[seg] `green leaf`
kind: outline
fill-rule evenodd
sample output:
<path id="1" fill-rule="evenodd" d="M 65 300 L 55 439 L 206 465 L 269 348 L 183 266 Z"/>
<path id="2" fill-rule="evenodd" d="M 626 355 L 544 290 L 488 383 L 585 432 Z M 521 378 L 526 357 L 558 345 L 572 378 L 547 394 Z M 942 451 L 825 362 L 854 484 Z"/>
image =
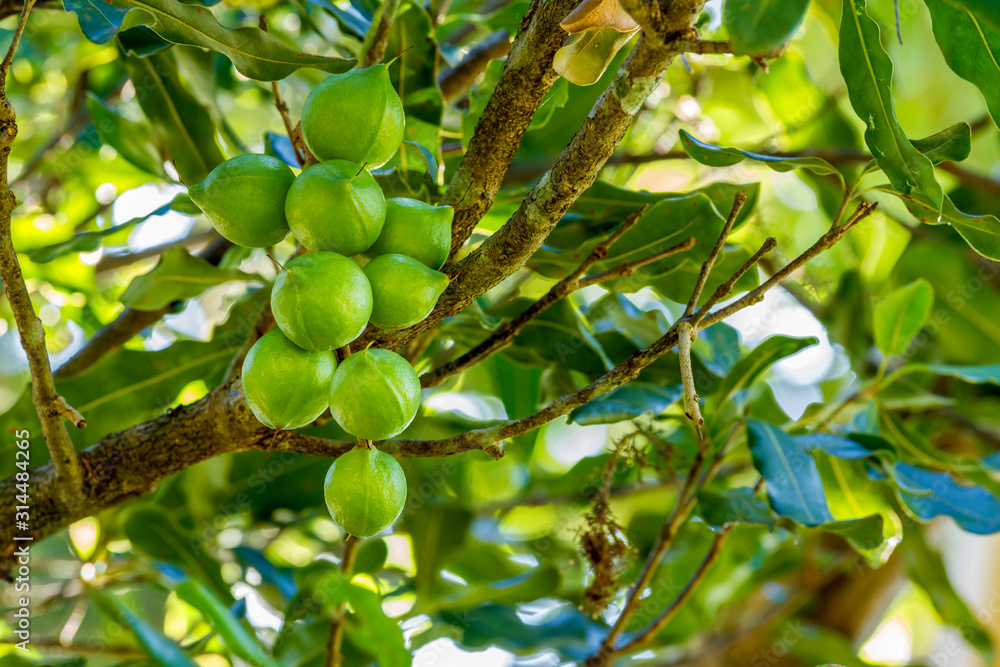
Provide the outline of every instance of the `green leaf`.
<path id="1" fill-rule="evenodd" d="M 380 596 L 370 590 L 351 584 L 349 578 L 338 570 L 329 570 L 317 579 L 314 588 L 316 593 L 327 605 L 332 606 L 341 602 L 349 604 L 352 612 L 348 617 L 346 631 L 356 645 L 371 653 L 376 659 L 376 663 L 384 667 L 408 667 L 412 662 L 410 654 L 406 647 L 400 627 L 394 620 L 388 618 L 382 610 Z"/>
<path id="2" fill-rule="evenodd" d="M 173 302 L 194 297 L 200 294 L 209 286 L 221 284 L 233 280 L 248 280 L 257 278 L 236 269 L 224 269 L 214 266 L 203 259 L 190 255 L 186 249 L 178 247 L 165 252 L 155 267 L 149 272 L 134 278 L 119 300 L 125 305 L 138 310 L 151 311 L 158 310 Z"/>
<path id="3" fill-rule="evenodd" d="M 466 594 L 442 599 L 436 608 L 452 610 L 470 609 L 488 602 L 509 605 L 529 602 L 550 596 L 558 589 L 562 578 L 558 569 L 551 565 L 544 565 L 510 579 L 493 582 L 476 588 Z"/>
<path id="4" fill-rule="evenodd" d="M 741 487 L 718 492 L 704 489 L 698 492 L 698 501 L 702 518 L 711 526 L 718 528 L 730 523 L 743 523 L 775 526 L 780 520 L 765 500 L 761 499 L 750 487 Z"/>
<path id="5" fill-rule="evenodd" d="M 809 6 L 809 0 L 726 0 L 723 9 L 723 24 L 728 32 L 734 53 L 742 55 L 772 55 L 789 41 L 803 21 Z"/>
<path id="6" fill-rule="evenodd" d="M 634 381 L 618 387 L 612 391 L 581 406 L 570 413 L 568 420 L 583 425 L 615 423 L 635 418 L 647 413 L 656 416 L 680 398 L 683 392 L 681 385 L 674 385 L 663 387 L 653 384 Z"/>
<path id="7" fill-rule="evenodd" d="M 988 633 L 980 623 L 977 617 L 969 608 L 952 586 L 940 554 L 927 543 L 922 529 L 916 527 L 908 530 L 902 545 L 902 552 L 906 565 L 909 578 L 912 582 L 924 590 L 930 598 L 937 613 L 944 622 L 960 630 L 963 638 L 980 653 L 987 664 L 993 664 L 993 642 Z"/>
<path id="8" fill-rule="evenodd" d="M 63 0 L 64 9 L 68 12 L 76 12 L 81 30 L 90 41 L 99 44 L 104 44 L 111 40 L 117 32 L 127 11 L 126 9 L 113 6 L 102 0 Z"/>
<path id="9" fill-rule="evenodd" d="M 388 556 L 388 547 L 385 541 L 380 538 L 375 537 L 366 539 L 359 545 L 355 559 L 353 572 L 358 573 L 374 573 L 380 570 L 384 565 Z"/>
<path id="10" fill-rule="evenodd" d="M 451 555 L 461 547 L 472 521 L 472 513 L 459 507 L 439 505 L 428 505 L 417 511 L 405 513 L 405 526 L 413 543 L 414 560 L 416 568 L 416 582 L 418 591 L 426 593 L 436 582 L 442 565 Z"/>
<path id="11" fill-rule="evenodd" d="M 353 59 L 309 55 L 293 50 L 271 34 L 256 27 L 226 28 L 219 24 L 212 13 L 203 8 L 171 0 L 113 0 L 113 4 L 130 9 L 122 23 L 122 30 L 138 27 L 147 27 L 164 39 L 172 43 L 199 47 L 219 52 L 228 57 L 239 72 L 248 78 L 266 81 L 280 80 L 302 67 L 314 67 L 330 73 L 341 73 L 350 70 L 357 62 Z"/>
<path id="12" fill-rule="evenodd" d="M 280 667 L 279 663 L 265 650 L 257 640 L 230 612 L 226 605 L 217 598 L 209 588 L 197 580 L 190 579 L 179 584 L 175 590 L 179 598 L 197 609 L 220 637 L 233 654 L 257 667 Z"/>
<path id="13" fill-rule="evenodd" d="M 438 72 L 437 64 L 441 59 L 433 20 L 421 4 L 408 0 L 403 0 L 392 23 L 386 47 L 386 54 L 397 57 L 397 63 L 389 69 L 390 78 L 403 103 L 406 119 L 404 139 L 417 143 L 430 151 L 440 164 L 441 125 L 444 102 L 437 79 Z"/>
<path id="14" fill-rule="evenodd" d="M 144 554 L 154 559 L 177 565 L 188 574 L 210 584 L 214 592 L 229 604 L 234 600 L 222 576 L 220 566 L 204 548 L 200 540 L 182 528 L 166 511 L 155 505 L 150 505 L 136 510 L 129 515 L 124 524 L 124 532 L 134 547 Z"/>
<path id="15" fill-rule="evenodd" d="M 980 20 L 968 10 L 955 6 L 944 0 L 924 0 L 931 15 L 935 39 L 950 68 L 957 74 L 977 87 L 984 98 L 995 124 L 1000 124 L 1000 30 Z"/>
<path id="16" fill-rule="evenodd" d="M 757 161 L 777 172 L 787 172 L 799 168 L 803 168 L 819 175 L 835 175 L 840 181 L 843 188 L 843 175 L 826 160 L 815 157 L 779 157 L 749 152 L 734 148 L 723 148 L 699 141 L 683 129 L 679 133 L 681 144 L 685 151 L 696 161 L 707 166 L 720 167 L 732 166 L 746 159 Z"/>
<path id="17" fill-rule="evenodd" d="M 865 140 L 875 160 L 897 190 L 925 202 L 933 211 L 941 211 L 944 193 L 936 180 L 932 163 L 909 142 L 897 122 L 891 97 L 892 63 L 881 45 L 879 27 L 866 13 L 866 0 L 844 0 L 840 36 L 840 68 L 846 82 L 851 103 L 856 114 L 866 125 Z"/>
<path id="18" fill-rule="evenodd" d="M 748 442 L 754 465 L 764 479 L 771 505 L 778 513 L 806 526 L 816 526 L 834 521 L 827 504 L 821 479 L 815 461 L 810 453 L 796 444 L 794 440 L 776 426 L 756 420 L 747 420 Z"/>
<path id="19" fill-rule="evenodd" d="M 897 289 L 874 307 L 874 336 L 876 345 L 887 356 L 902 354 L 909 346 L 912 339 L 923 327 L 930 315 L 934 300 L 934 291 L 929 282 L 923 279 L 919 279 L 906 286 Z"/>
<path id="20" fill-rule="evenodd" d="M 831 522 L 821 526 L 824 531 L 840 535 L 858 550 L 869 550 L 877 548 L 884 542 L 883 527 L 883 518 L 877 513 L 863 518 Z"/>
<path id="21" fill-rule="evenodd" d="M 197 212 L 197 208 L 186 194 L 178 194 L 168 203 L 161 206 L 145 215 L 139 216 L 118 225 L 92 232 L 85 232 L 75 235 L 71 239 L 52 245 L 39 248 L 28 254 L 34 263 L 46 263 L 68 254 L 83 252 L 91 252 L 99 248 L 108 237 L 124 232 L 154 216 L 163 215 L 172 210 L 188 214 L 193 214 Z"/>
<path id="22" fill-rule="evenodd" d="M 995 29 L 1000 30 L 1000 7 L 992 0 L 947 0 L 952 5 L 967 10 L 978 19 L 989 24 Z"/>
<path id="23" fill-rule="evenodd" d="M 173 641 L 164 636 L 143 620 L 119 598 L 97 589 L 90 589 L 89 595 L 101 612 L 118 623 L 131 629 L 140 645 L 155 663 L 163 667 L 197 667 L 196 663 Z"/>
<path id="24" fill-rule="evenodd" d="M 920 222 L 930 224 L 949 224 L 959 233 L 969 246 L 981 255 L 995 261 L 1000 261 L 1000 220 L 992 215 L 972 215 L 964 213 L 956 207 L 950 197 L 945 196 L 938 220 L 937 213 L 916 197 L 903 194 L 888 186 L 872 188 L 875 190 L 892 194 L 902 199 L 910 211 Z"/>
<path id="25" fill-rule="evenodd" d="M 848 460 L 862 459 L 879 455 L 895 456 L 895 451 L 890 444 L 879 438 L 874 438 L 861 433 L 850 437 L 846 437 L 825 433 L 814 433 L 802 435 L 792 436 L 797 445 L 808 451 L 820 451 L 837 458 Z"/>
<path id="26" fill-rule="evenodd" d="M 765 371 L 780 360 L 818 343 L 818 339 L 814 337 L 799 338 L 777 335 L 765 340 L 733 366 L 729 373 L 725 376 L 714 393 L 717 405 L 722 406 L 729 402 L 738 391 L 748 387 Z"/>
<path id="27" fill-rule="evenodd" d="M 950 516 L 964 530 L 978 534 L 992 534 L 1000 531 L 1000 499 L 983 487 L 960 484 L 948 472 L 934 472 L 899 461 L 894 467 L 892 475 L 897 487 L 896 491 L 902 501 L 918 518 L 927 521 L 939 516 Z"/>
<path id="28" fill-rule="evenodd" d="M 926 138 L 911 140 L 911 144 L 927 157 L 932 163 L 936 164 L 947 161 L 958 162 L 965 160 L 971 152 L 971 128 L 966 122 L 960 122 Z"/>
<path id="29" fill-rule="evenodd" d="M 846 525 L 847 532 L 841 532 L 873 566 L 879 566 L 891 548 L 887 540 L 899 536 L 897 516 L 885 498 L 881 486 L 868 476 L 864 461 L 851 461 L 824 454 L 814 455 L 823 482 L 828 505 L 832 514 L 839 522 L 856 521 L 854 525 Z M 877 536 L 875 532 L 875 518 L 879 519 Z"/>
<path id="30" fill-rule="evenodd" d="M 969 366 L 938 364 L 921 364 L 907 367 L 915 371 L 925 370 L 940 375 L 953 377 L 972 384 L 991 384 L 1000 386 L 1000 364 L 976 366 Z"/>
<path id="31" fill-rule="evenodd" d="M 153 124 L 159 141 L 174 165 L 182 182 L 189 184 L 201 182 L 215 166 L 225 160 L 216 138 L 216 127 L 207 109 L 197 102 L 190 92 L 181 85 L 174 55 L 168 51 L 142 58 L 122 55 L 123 62 L 136 91 L 136 98 L 143 111 Z"/>
<path id="32" fill-rule="evenodd" d="M 112 147 L 126 160 L 135 166 L 153 175 L 164 177 L 163 161 L 156 147 L 152 132 L 148 125 L 127 120 L 116 113 L 98 97 L 92 93 L 88 92 L 87 106 L 94 125 L 102 142 Z M 99 3 L 103 0 L 94 0 Z"/>

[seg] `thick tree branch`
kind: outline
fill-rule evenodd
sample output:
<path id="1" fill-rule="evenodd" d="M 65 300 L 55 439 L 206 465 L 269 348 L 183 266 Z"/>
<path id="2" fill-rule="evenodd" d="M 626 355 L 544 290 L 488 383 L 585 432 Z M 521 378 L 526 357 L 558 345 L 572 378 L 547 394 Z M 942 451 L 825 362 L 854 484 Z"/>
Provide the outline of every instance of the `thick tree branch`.
<path id="1" fill-rule="evenodd" d="M 143 311 L 127 308 L 114 320 L 103 327 L 70 358 L 56 369 L 54 374 L 56 378 L 64 378 L 76 375 L 91 367 L 110 352 L 123 345 L 148 327 L 153 325 L 176 308 L 176 302 L 161 309 L 153 311 Z M 212 264 L 218 264 L 232 244 L 218 236 L 214 241 L 198 255 Z"/>
<path id="2" fill-rule="evenodd" d="M 8 185 L 8 159 L 17 131 L 15 110 L 6 96 L 6 81 L 8 72 L 34 2 L 30 0 L 24 6 L 9 48 L 0 66 L 0 277 L 18 329 L 22 346 L 27 354 L 32 380 L 32 393 L 44 437 L 61 484 L 59 499 L 71 505 L 80 491 L 81 472 L 74 447 L 62 420 L 65 416 L 80 428 L 86 425 L 84 419 L 57 394 L 52 376 L 43 325 L 36 315 L 13 245 L 11 235 L 12 215 L 17 202 Z"/>
<path id="3" fill-rule="evenodd" d="M 445 102 L 452 103 L 468 92 L 479 75 L 483 73 L 491 60 L 507 56 L 511 48 L 511 41 L 506 31 L 500 30 L 489 35 L 472 48 L 456 66 L 441 73 L 439 77 L 439 83 Z"/>
<path id="4" fill-rule="evenodd" d="M 452 238 L 452 256 L 456 253 L 470 236 L 477 223 L 491 206 L 531 120 L 546 94 L 558 77 L 552 69 L 554 55 L 564 42 L 565 34 L 558 25 L 579 0 L 533 0 L 523 19 L 498 84 L 477 124 L 474 135 L 441 203 L 455 207 Z"/>
<path id="5" fill-rule="evenodd" d="M 385 54 L 387 44 L 392 24 L 401 0 L 383 0 L 381 6 L 377 12 L 374 21 L 364 39 L 363 50 L 362 67 L 369 67 L 381 63 Z"/>

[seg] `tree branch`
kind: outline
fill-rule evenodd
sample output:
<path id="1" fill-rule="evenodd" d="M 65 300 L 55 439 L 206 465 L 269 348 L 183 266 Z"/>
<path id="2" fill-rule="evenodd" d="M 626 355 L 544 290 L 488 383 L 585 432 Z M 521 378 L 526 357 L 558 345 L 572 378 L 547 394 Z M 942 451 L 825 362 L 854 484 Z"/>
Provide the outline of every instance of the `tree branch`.
<path id="1" fill-rule="evenodd" d="M 85 420 L 57 394 L 52 375 L 43 326 L 36 314 L 14 249 L 11 235 L 12 215 L 17 203 L 8 183 L 8 161 L 11 148 L 18 131 L 14 109 L 6 95 L 6 81 L 8 72 L 34 3 L 30 0 L 24 6 L 9 48 L 0 66 L 0 275 L 20 336 L 21 344 L 27 355 L 32 381 L 32 395 L 42 428 L 43 435 L 62 486 L 59 495 L 63 502 L 72 505 L 81 490 L 81 471 L 74 446 L 69 437 L 62 419 L 66 417 L 79 427 L 85 426 Z"/>
<path id="2" fill-rule="evenodd" d="M 484 341 L 458 358 L 422 375 L 420 379 L 423 387 L 437 386 L 447 378 L 463 371 L 510 344 L 529 322 L 560 300 L 582 287 L 595 284 L 633 273 L 641 266 L 691 248 L 695 242 L 694 237 L 643 260 L 628 262 L 590 278 L 582 278 L 583 274 L 599 261 L 606 256 L 611 247 L 630 229 L 634 226 L 649 207 L 643 206 L 632 213 L 607 239 L 600 243 L 576 269 L 551 288 L 546 294 L 514 318 L 505 322 Z"/>
<path id="3" fill-rule="evenodd" d="M 345 617 L 344 603 L 342 601 L 337 603 L 332 617 L 328 639 L 325 667 L 339 667 L 342 663 L 341 647 L 342 643 Z M 349 577 L 353 571 L 358 548 L 361 538 L 347 534 L 344 539 L 344 546 L 340 566 L 341 571 Z"/>
<path id="4" fill-rule="evenodd" d="M 384 57 L 391 27 L 401 0 L 383 0 L 376 17 L 364 39 L 364 47 L 362 67 L 369 67 L 381 63 Z"/>
<path id="5" fill-rule="evenodd" d="M 559 26 L 566 14 L 578 4 L 578 0 L 533 0 L 522 21 L 500 79 L 481 116 L 467 150 L 440 204 L 455 207 L 452 234 L 452 257 L 470 236 L 477 223 L 491 206 L 531 120 L 546 94 L 558 77 L 552 69 L 552 61 L 557 50 L 563 45 L 565 34 Z"/>
<path id="6" fill-rule="evenodd" d="M 746 193 L 741 191 L 735 197 L 731 211 L 717 240 L 715 245 L 701 268 L 693 291 L 682 317 L 687 319 L 693 314 L 715 262 L 721 253 L 730 232 L 746 200 Z"/>
<path id="7" fill-rule="evenodd" d="M 54 374 L 56 378 L 65 378 L 79 374 L 93 365 L 110 352 L 126 343 L 146 328 L 154 324 L 175 309 L 177 303 L 173 303 L 161 309 L 153 311 L 143 311 L 127 308 L 114 320 L 103 327 L 70 358 L 56 369 Z M 232 244 L 221 237 L 220 236 L 198 255 L 213 265 L 218 264 Z"/>
<path id="8" fill-rule="evenodd" d="M 445 71 L 439 77 L 439 83 L 443 97 L 446 103 L 452 103 L 468 92 L 478 76 L 483 73 L 491 60 L 505 57 L 510 52 L 511 42 L 507 32 L 502 29 L 489 35 L 472 48 L 456 66 Z"/>

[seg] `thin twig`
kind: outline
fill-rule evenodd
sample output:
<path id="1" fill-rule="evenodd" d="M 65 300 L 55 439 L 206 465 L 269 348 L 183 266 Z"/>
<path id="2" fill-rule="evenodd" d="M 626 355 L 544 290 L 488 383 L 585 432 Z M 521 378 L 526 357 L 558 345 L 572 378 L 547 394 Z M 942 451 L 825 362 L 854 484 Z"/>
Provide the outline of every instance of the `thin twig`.
<path id="1" fill-rule="evenodd" d="M 689 318 L 694 312 L 715 262 L 720 255 L 737 217 L 746 201 L 746 193 L 741 191 L 736 194 L 730 214 L 711 252 L 702 266 L 690 299 L 681 318 Z"/>
<path id="2" fill-rule="evenodd" d="M 381 63 L 385 53 L 391 27 L 401 0 L 383 0 L 381 7 L 377 13 L 376 20 L 372 24 L 364 39 L 364 50 L 362 66 L 369 67 Z"/>
<path id="3" fill-rule="evenodd" d="M 30 0 L 24 6 L 9 48 L 0 66 L 0 275 L 20 336 L 21 344 L 27 355 L 32 381 L 33 400 L 42 426 L 42 431 L 61 484 L 60 488 L 64 501 L 71 506 L 76 505 L 82 491 L 82 474 L 76 451 L 62 420 L 64 415 L 79 427 L 85 426 L 84 418 L 57 394 L 52 375 L 43 326 L 34 309 L 11 237 L 12 214 L 17 202 L 8 185 L 8 157 L 17 132 L 15 111 L 6 95 L 6 77 L 29 16 L 35 2 Z"/>
<path id="4" fill-rule="evenodd" d="M 809 248 L 772 276 L 764 283 L 733 303 L 707 315 L 702 321 L 700 328 L 706 328 L 727 318 L 736 312 L 761 301 L 766 292 L 781 282 L 811 259 L 837 243 L 851 228 L 874 212 L 878 204 L 874 203 L 862 202 L 855 211 L 843 224 L 831 229 Z"/>
<path id="5" fill-rule="evenodd" d="M 478 76 L 484 72 L 491 60 L 505 57 L 510 51 L 511 44 L 509 34 L 504 30 L 499 30 L 482 39 L 477 45 L 470 50 L 456 66 L 441 73 L 438 80 L 442 95 L 446 103 L 451 103 L 463 96 L 472 86 Z"/>
<path id="6" fill-rule="evenodd" d="M 340 667 L 342 660 L 341 649 L 345 616 L 344 603 L 340 601 L 335 608 L 331 622 L 328 638 L 326 659 L 324 663 L 325 667 Z M 343 554 L 340 566 L 342 572 L 349 577 L 353 571 L 358 545 L 362 539 L 348 534 L 345 537 Z"/>
<path id="7" fill-rule="evenodd" d="M 697 333 L 696 327 L 686 320 L 680 320 L 677 324 L 678 346 L 680 373 L 684 391 L 683 395 L 685 414 L 694 424 L 700 443 L 704 440 L 702 429 L 704 422 L 699 405 L 700 399 L 698 395 L 694 380 L 691 358 L 691 352 L 692 344 L 696 337 Z"/>
<path id="8" fill-rule="evenodd" d="M 697 243 L 697 238 L 691 237 L 683 242 L 639 260 L 627 261 L 606 271 L 579 279 L 579 288 L 607 282 L 614 279 L 631 276 L 641 268 L 681 252 L 692 249 Z"/>
<path id="9" fill-rule="evenodd" d="M 613 652 L 617 655 L 624 655 L 630 653 L 647 644 L 663 630 L 681 608 L 691 597 L 698 586 L 702 582 L 717 560 L 724 545 L 731 533 L 734 524 L 727 524 L 716 533 L 707 553 L 684 587 L 655 621 L 648 626 L 637 636 Z"/>
<path id="10" fill-rule="evenodd" d="M 691 323 L 696 327 L 708 312 L 731 292 L 737 282 L 769 252 L 777 246 L 776 240 L 772 237 L 767 237 L 761 248 L 742 265 L 729 279 L 719 286 L 713 294 L 691 318 Z"/>
<path id="11" fill-rule="evenodd" d="M 295 157 L 300 166 L 305 166 L 306 162 L 304 147 L 299 145 L 302 143 L 301 135 L 296 132 L 289 115 L 289 110 L 280 94 L 277 81 L 271 81 L 271 87 L 274 101 L 274 105 L 281 118 L 292 146 Z M 265 32 L 268 32 L 268 25 L 265 13 L 261 11 L 259 17 L 259 28 Z"/>
<path id="12" fill-rule="evenodd" d="M 690 239 L 646 259 L 627 263 L 588 279 L 581 276 L 605 257 L 612 246 L 630 229 L 638 222 L 647 209 L 647 205 L 636 210 L 606 239 L 595 247 L 579 266 L 549 290 L 545 295 L 514 318 L 504 323 L 485 340 L 477 346 L 456 359 L 422 375 L 420 380 L 423 387 L 436 386 L 447 378 L 468 368 L 508 345 L 523 329 L 533 319 L 557 302 L 582 287 L 629 275 L 646 264 L 693 247 L 695 240 Z"/>

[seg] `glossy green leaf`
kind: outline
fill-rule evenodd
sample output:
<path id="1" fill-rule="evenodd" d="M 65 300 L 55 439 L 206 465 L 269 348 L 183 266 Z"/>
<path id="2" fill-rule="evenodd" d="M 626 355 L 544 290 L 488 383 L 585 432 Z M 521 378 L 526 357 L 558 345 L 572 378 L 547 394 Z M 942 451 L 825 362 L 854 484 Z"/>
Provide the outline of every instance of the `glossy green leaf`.
<path id="1" fill-rule="evenodd" d="M 958 162 L 965 160 L 971 152 L 971 128 L 966 122 L 960 122 L 926 138 L 911 140 L 911 144 L 927 157 L 932 163 L 936 164 L 947 161 Z"/>
<path id="2" fill-rule="evenodd" d="M 882 516 L 874 514 L 863 518 L 838 521 L 833 521 L 822 526 L 823 531 L 834 533 L 841 536 L 857 549 L 862 550 L 870 550 L 879 547 L 884 541 Z"/>
<path id="3" fill-rule="evenodd" d="M 364 540 L 358 547 L 353 570 L 356 573 L 374 573 L 380 570 L 384 565 L 388 556 L 388 548 L 385 540 L 377 537 L 372 537 Z"/>
<path id="4" fill-rule="evenodd" d="M 747 420 L 748 443 L 755 467 L 764 479 L 771 506 L 780 514 L 806 526 L 816 526 L 834 521 L 826 500 L 822 482 L 816 463 L 811 454 L 799 445 L 786 433 L 773 425 L 756 420 Z"/>
<path id="5" fill-rule="evenodd" d="M 63 0 L 64 9 L 68 12 L 76 13 L 81 30 L 90 41 L 99 44 L 104 44 L 111 40 L 117 32 L 121 25 L 127 10 L 107 3 L 103 0 Z"/>
<path id="6" fill-rule="evenodd" d="M 231 652 L 243 660 L 257 667 L 280 667 L 279 663 L 265 650 L 259 642 L 231 613 L 225 604 L 217 598 L 209 588 L 197 580 L 190 579 L 179 584 L 175 590 L 179 598 L 197 609 L 209 624 L 222 639 Z"/>
<path id="7" fill-rule="evenodd" d="M 281 80 L 301 67 L 314 67 L 330 73 L 339 73 L 351 70 L 357 61 L 350 59 L 304 54 L 289 47 L 271 34 L 256 27 L 226 28 L 219 24 L 212 13 L 196 6 L 170 0 L 114 0 L 115 5 L 129 9 L 122 23 L 122 30 L 145 26 L 170 43 L 194 46 L 219 52 L 229 58 L 240 73 L 249 78 L 265 81 Z"/>
<path id="8" fill-rule="evenodd" d="M 934 37 L 950 68 L 957 74 L 976 86 L 985 99 L 994 123 L 1000 123 L 1000 29 L 984 22 L 967 9 L 956 6 L 945 0 L 924 0 L 932 17 Z"/>
<path id="9" fill-rule="evenodd" d="M 181 83 L 175 57 L 169 51 L 142 58 L 123 56 L 123 62 L 136 91 L 136 99 L 147 117 L 152 121 L 157 138 L 184 183 L 191 184 L 201 182 L 215 166 L 225 160 L 216 137 L 216 127 L 208 110 L 197 101 Z M 190 11 L 206 11 L 188 7 Z"/>
<path id="10" fill-rule="evenodd" d="M 880 566 L 891 552 L 892 546 L 887 540 L 900 537 L 897 516 L 887 501 L 880 484 L 868 477 L 864 461 L 846 460 L 824 454 L 816 454 L 815 459 L 824 485 L 828 506 L 832 514 L 844 530 L 839 532 L 874 566 Z"/>
<path id="11" fill-rule="evenodd" d="M 834 457 L 849 460 L 861 459 L 879 455 L 894 456 L 894 451 L 889 443 L 877 438 L 868 438 L 863 435 L 847 437 L 826 433 L 814 433 L 802 435 L 793 436 L 793 440 L 801 447 L 810 451 L 821 451 Z"/>
<path id="12" fill-rule="evenodd" d="M 802 23 L 809 8 L 809 0 L 726 0 L 723 9 L 723 24 L 727 30 L 735 54 L 764 56 L 773 55 L 787 43 Z"/>
<path id="13" fill-rule="evenodd" d="M 1000 262 L 1000 219 L 991 214 L 977 215 L 967 214 L 958 209 L 949 196 L 945 196 L 939 219 L 937 219 L 935 212 L 919 199 L 912 196 L 905 195 L 888 186 L 874 188 L 874 189 L 892 194 L 902 199 L 910 211 L 920 222 L 930 224 L 947 224 L 953 227 L 974 250 L 985 257 Z"/>
<path id="14" fill-rule="evenodd" d="M 434 22 L 422 4 L 409 0 L 402 0 L 392 23 L 386 47 L 386 57 L 398 59 L 389 69 L 390 78 L 403 103 L 406 119 L 404 139 L 418 144 L 429 150 L 436 160 L 440 162 L 441 125 L 444 102 L 437 79 L 440 58 Z"/>
<path id="15" fill-rule="evenodd" d="M 425 505 L 420 511 L 406 513 L 404 522 L 413 542 L 414 558 L 416 569 L 416 581 L 418 589 L 426 592 L 438 579 L 440 569 L 444 563 L 462 544 L 472 520 L 472 514 L 466 510 L 456 507 L 437 505 Z"/>
<path id="16" fill-rule="evenodd" d="M 980 653 L 985 662 L 989 664 L 993 662 L 993 642 L 989 634 L 983 627 L 977 617 L 955 590 L 949 578 L 940 553 L 927 544 L 924 531 L 918 527 L 907 531 L 906 539 L 901 547 L 909 577 L 912 582 L 924 590 L 930 598 L 937 613 L 944 622 L 960 630 L 962 637 Z"/>
<path id="17" fill-rule="evenodd" d="M 923 364 L 910 367 L 915 371 L 924 370 L 940 375 L 956 378 L 968 383 L 977 384 L 991 384 L 1000 386 L 1000 364 L 996 364 L 977 366 L 969 366 L 938 364 Z"/>
<path id="18" fill-rule="evenodd" d="M 895 290 L 874 307 L 874 336 L 876 345 L 885 355 L 890 356 L 901 354 L 907 350 L 913 337 L 922 329 L 930 315 L 934 300 L 934 290 L 928 281 L 921 279 Z"/>
<path id="19" fill-rule="evenodd" d="M 715 390 L 714 394 L 717 405 L 722 406 L 729 402 L 737 392 L 749 386 L 775 363 L 819 342 L 815 337 L 799 338 L 777 335 L 765 340 L 738 362 L 732 368 Z"/>
<path id="20" fill-rule="evenodd" d="M 866 11 L 866 0 L 844 0 L 840 33 L 840 68 L 846 82 L 850 100 L 856 114 L 866 125 L 865 140 L 875 160 L 897 190 L 927 203 L 932 210 L 941 211 L 944 193 L 935 178 L 932 162 L 910 143 L 897 122 L 891 95 L 892 63 L 881 44 L 879 27 Z"/>
<path id="21" fill-rule="evenodd" d="M 719 492 L 708 490 L 699 490 L 698 499 L 701 517 L 712 527 L 721 527 L 730 523 L 746 523 L 773 526 L 780 520 L 766 501 L 760 497 L 749 487 L 740 487 Z"/>
<path id="22" fill-rule="evenodd" d="M 897 494 L 914 515 L 925 521 L 941 516 L 949 516 L 964 530 L 978 534 L 992 534 L 1000 531 L 1000 498 L 982 487 L 958 483 L 948 472 L 934 472 L 902 462 L 895 465 L 892 476 L 897 486 Z"/>
<path id="23" fill-rule="evenodd" d="M 682 396 L 682 388 L 679 384 L 665 387 L 643 382 L 631 382 L 589 402 L 571 412 L 568 420 L 582 425 L 615 423 L 635 418 L 645 414 L 658 415 Z"/>
<path id="24" fill-rule="evenodd" d="M 128 307 L 148 311 L 158 310 L 173 302 L 197 296 L 208 287 L 233 280 L 247 280 L 255 277 L 235 269 L 225 269 L 214 266 L 205 260 L 191 255 L 184 248 L 178 247 L 165 252 L 155 267 L 150 272 L 135 277 L 120 298 L 121 302 Z"/>
<path id="25" fill-rule="evenodd" d="M 151 129 L 148 125 L 127 120 L 116 113 L 99 98 L 92 93 L 88 93 L 87 106 L 95 127 L 102 142 L 112 147 L 127 161 L 148 173 L 158 176 L 165 176 L 162 158 L 157 150 Z M 98 3 L 104 0 L 93 0 Z"/>
<path id="26" fill-rule="evenodd" d="M 478 587 L 470 592 L 441 600 L 437 606 L 443 609 L 454 610 L 470 609 L 488 602 L 509 605 L 527 602 L 550 596 L 557 590 L 562 579 L 559 570 L 549 565 L 545 565 L 510 579 L 492 582 L 487 585 Z"/>
<path id="27" fill-rule="evenodd" d="M 138 216 L 118 225 L 92 232 L 83 232 L 66 241 L 36 249 L 28 255 L 34 263 L 46 263 L 71 253 L 91 252 L 96 250 L 103 245 L 107 246 L 109 237 L 126 232 L 136 225 L 156 216 L 163 215 L 172 210 L 188 214 L 194 214 L 199 211 L 186 194 L 178 194 L 170 202 L 155 209 L 146 215 Z"/>
<path id="28" fill-rule="evenodd" d="M 680 142 L 685 151 L 694 159 L 700 163 L 708 166 L 721 167 L 731 166 L 748 159 L 761 163 L 777 172 L 786 172 L 801 168 L 820 175 L 835 175 L 843 185 L 843 175 L 825 159 L 814 157 L 778 157 L 731 148 L 718 147 L 698 140 L 682 129 L 679 133 Z"/>
<path id="29" fill-rule="evenodd" d="M 98 589 L 91 589 L 89 595 L 101 612 L 118 623 L 131 629 L 136 639 L 142 648 L 156 664 L 162 667 L 197 667 L 197 663 L 180 648 L 177 643 L 166 637 L 146 622 L 132 609 L 117 597 Z"/>
<path id="30" fill-rule="evenodd" d="M 151 558 L 170 563 L 179 567 L 191 576 L 208 583 L 216 595 L 230 603 L 233 599 L 228 587 L 222 577 L 219 563 L 207 552 L 200 539 L 182 528 L 166 511 L 155 505 L 149 505 L 137 509 L 130 514 L 124 524 L 124 531 L 133 547 Z"/>
<path id="31" fill-rule="evenodd" d="M 1000 30 L 1000 7 L 992 0 L 947 0 L 952 5 L 967 10 L 978 19 L 989 24 L 995 29 Z"/>

